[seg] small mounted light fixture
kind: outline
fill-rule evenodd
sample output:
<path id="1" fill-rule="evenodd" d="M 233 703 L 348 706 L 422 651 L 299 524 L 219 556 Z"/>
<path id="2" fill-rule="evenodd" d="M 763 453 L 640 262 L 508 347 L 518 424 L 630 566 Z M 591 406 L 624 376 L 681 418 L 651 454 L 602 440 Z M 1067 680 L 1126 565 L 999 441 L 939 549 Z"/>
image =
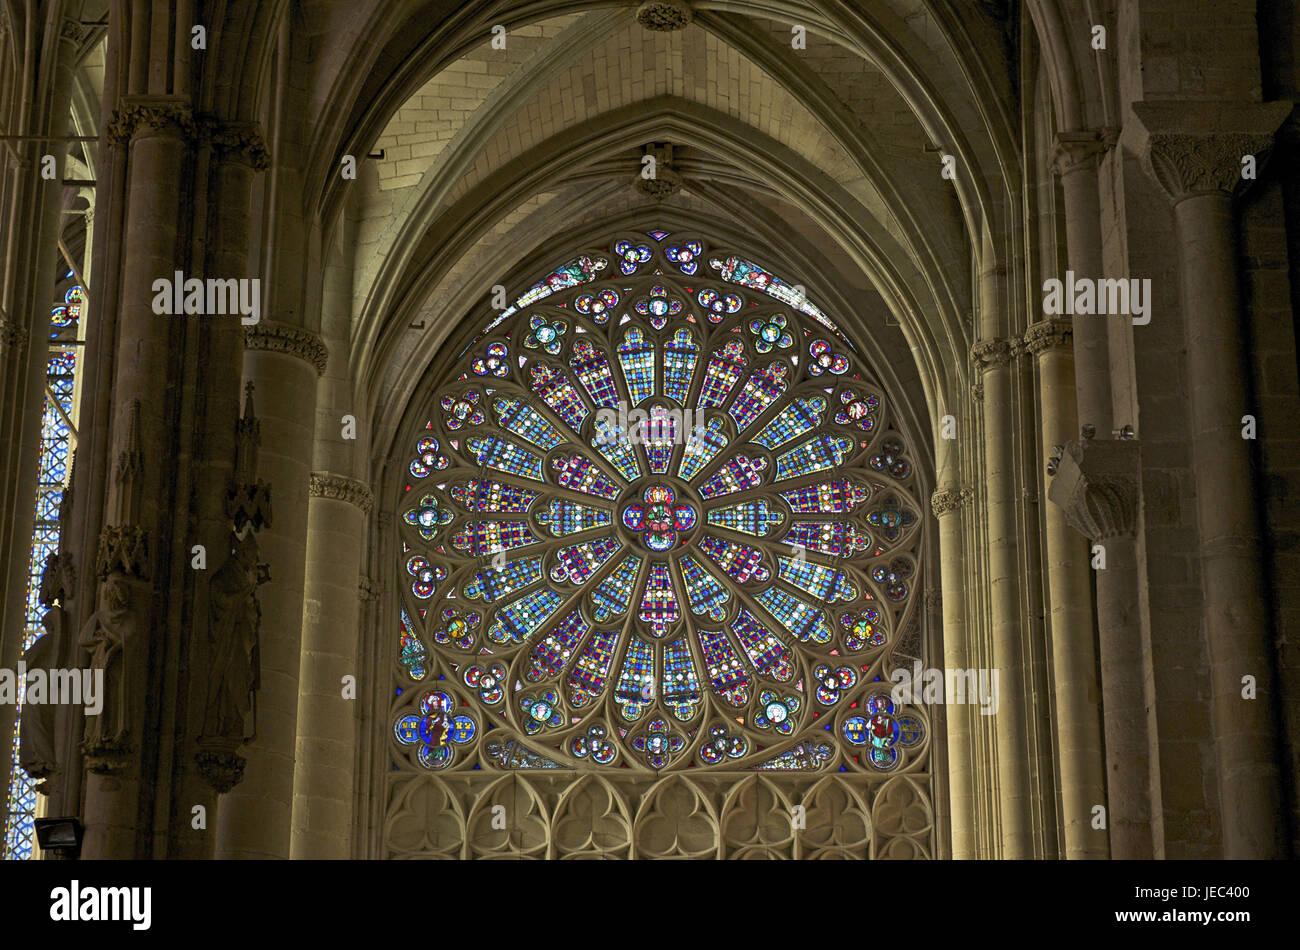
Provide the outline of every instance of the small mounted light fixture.
<path id="1" fill-rule="evenodd" d="M 73 816 L 65 818 L 38 818 L 34 820 L 36 838 L 41 849 L 52 853 L 58 857 L 69 860 L 79 858 L 85 829 L 79 820 Z"/>

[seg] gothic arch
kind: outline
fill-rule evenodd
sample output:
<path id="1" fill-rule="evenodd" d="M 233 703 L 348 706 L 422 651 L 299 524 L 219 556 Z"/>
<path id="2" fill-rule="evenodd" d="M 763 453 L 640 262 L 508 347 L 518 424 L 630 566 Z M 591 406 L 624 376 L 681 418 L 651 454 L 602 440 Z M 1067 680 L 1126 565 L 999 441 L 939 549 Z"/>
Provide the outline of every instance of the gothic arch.
<path id="1" fill-rule="evenodd" d="M 890 402 L 856 348 L 818 307 L 770 272 L 748 272 L 737 251 L 711 246 L 690 232 L 621 232 L 583 253 L 485 325 L 469 320 L 444 346 L 400 429 L 409 444 L 392 456 L 383 480 L 398 501 L 385 539 L 394 593 L 376 648 L 397 686 L 375 711 L 385 735 L 374 800 L 399 804 L 431 781 L 467 811 L 524 808 L 532 833 L 465 856 L 565 856 L 560 815 L 580 776 L 598 775 L 610 827 L 631 824 L 631 850 L 687 856 L 759 856 L 794 851 L 820 779 L 833 779 L 847 800 L 870 801 L 892 773 L 916 774 L 927 803 L 933 730 L 926 710 L 891 699 L 889 674 L 903 655 L 922 654 L 925 529 L 912 438 L 892 425 Z M 787 835 L 742 834 L 731 816 L 742 788 L 785 804 Z M 865 857 L 878 845 L 870 834 L 839 841 L 840 823 L 822 823 L 817 853 Z M 636 429 L 611 435 L 609 411 L 643 406 L 661 423 L 642 443 Z M 383 854 L 413 856 L 405 833 L 382 844 Z M 513 783 L 510 802 L 493 798 L 503 774 Z M 732 789 L 737 772 L 773 776 Z M 672 814 L 675 845 L 658 832 Z"/>

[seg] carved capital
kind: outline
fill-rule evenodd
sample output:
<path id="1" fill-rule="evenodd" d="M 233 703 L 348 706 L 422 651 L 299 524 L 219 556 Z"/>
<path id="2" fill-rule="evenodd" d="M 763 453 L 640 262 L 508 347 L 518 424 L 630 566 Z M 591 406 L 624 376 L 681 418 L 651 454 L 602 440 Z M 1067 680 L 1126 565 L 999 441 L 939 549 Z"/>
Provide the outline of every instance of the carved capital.
<path id="1" fill-rule="evenodd" d="M 322 472 L 313 472 L 310 476 L 310 496 L 326 498 L 343 502 L 358 508 L 367 515 L 373 508 L 374 497 L 371 488 L 358 480 Z"/>
<path id="2" fill-rule="evenodd" d="M 1117 141 L 1117 130 L 1108 128 L 1099 130 L 1085 130 L 1058 132 L 1054 139 L 1051 160 L 1054 169 L 1058 174 L 1065 175 L 1090 165 L 1094 167 L 1101 156 L 1114 147 Z"/>
<path id="3" fill-rule="evenodd" d="M 1205 102 L 1134 102 L 1134 145 L 1146 169 L 1175 203 L 1189 197 L 1212 194 L 1235 195 L 1245 190 L 1254 180 L 1242 178 L 1243 158 L 1254 155 L 1258 167 L 1263 165 L 1278 129 L 1291 110 L 1291 103 Z"/>
<path id="4" fill-rule="evenodd" d="M 200 122 L 202 139 L 211 145 L 218 155 L 228 160 L 242 162 L 258 172 L 270 168 L 270 155 L 259 123 L 224 121 L 212 116 L 204 116 Z"/>
<path id="5" fill-rule="evenodd" d="M 319 375 L 324 375 L 328 360 L 328 350 L 319 335 L 304 328 L 263 320 L 256 324 L 244 327 L 244 340 L 246 349 L 261 350 L 291 355 L 314 365 Z"/>
<path id="6" fill-rule="evenodd" d="M 972 359 L 980 370 L 985 371 L 999 365 L 1009 364 L 1016 355 L 1016 345 L 1017 341 L 1005 339 L 991 339 L 976 343 L 972 348 L 971 353 Z"/>
<path id="7" fill-rule="evenodd" d="M 932 494 L 931 503 L 933 514 L 938 518 L 957 510 L 968 503 L 970 496 L 969 489 L 943 489 L 937 490 Z"/>
<path id="8" fill-rule="evenodd" d="M 1036 356 L 1040 355 L 1050 349 L 1059 348 L 1068 348 L 1072 346 L 1073 325 L 1071 319 L 1051 318 L 1033 324 L 1026 330 L 1023 340 L 1023 345 L 1026 351 Z"/>
<path id="9" fill-rule="evenodd" d="M 1140 458 L 1139 443 L 1134 440 L 1094 440 L 1067 442 L 1056 475 L 1050 480 L 1048 498 L 1063 509 L 1067 521 L 1083 535 L 1093 541 L 1122 536 L 1133 536 L 1136 532 L 1139 496 Z"/>
<path id="10" fill-rule="evenodd" d="M 693 13 L 689 5 L 681 0 L 651 0 L 640 5 L 635 14 L 636 21 L 647 29 L 659 32 L 669 32 L 683 30 L 693 20 Z"/>
<path id="11" fill-rule="evenodd" d="M 104 130 L 104 139 L 112 147 L 127 147 L 134 138 L 155 135 L 173 136 L 187 142 L 195 142 L 198 137 L 198 128 L 191 108 L 186 99 L 166 96 L 129 96 L 123 98 L 119 107 L 115 109 Z"/>

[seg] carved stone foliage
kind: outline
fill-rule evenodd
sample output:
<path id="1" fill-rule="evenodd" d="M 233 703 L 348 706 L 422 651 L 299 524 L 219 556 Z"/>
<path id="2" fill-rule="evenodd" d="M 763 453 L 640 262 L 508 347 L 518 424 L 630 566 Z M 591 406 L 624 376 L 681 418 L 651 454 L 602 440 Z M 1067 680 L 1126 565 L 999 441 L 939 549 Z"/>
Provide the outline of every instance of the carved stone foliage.
<path id="1" fill-rule="evenodd" d="M 1072 321 L 1068 319 L 1053 318 L 1032 324 L 1025 332 L 1023 343 L 1025 349 L 1036 356 L 1055 348 L 1065 348 L 1072 345 L 1073 331 Z"/>
<path id="2" fill-rule="evenodd" d="M 972 358 L 978 369 L 984 371 L 1010 362 L 1015 357 L 1017 341 L 1002 339 L 992 339 L 976 343 L 972 348 Z"/>
<path id="3" fill-rule="evenodd" d="M 693 17 L 691 8 L 680 0 L 653 0 L 642 4 L 637 10 L 635 15 L 637 22 L 647 29 L 659 32 L 668 32 L 682 30 L 690 23 Z"/>
<path id="4" fill-rule="evenodd" d="M 1127 440 L 1086 440 L 1067 443 L 1056 474 L 1049 485 L 1048 498 L 1063 509 L 1068 522 L 1087 538 L 1096 541 L 1118 536 L 1132 536 L 1136 530 L 1139 496 L 1139 443 Z"/>
<path id="5" fill-rule="evenodd" d="M 262 171 L 270 167 L 270 156 L 259 124 L 254 122 L 238 122 L 224 121 L 211 116 L 204 116 L 199 121 L 200 134 L 203 140 L 209 143 L 218 154 L 229 159 L 243 162 L 255 170 Z"/>
<path id="6" fill-rule="evenodd" d="M 823 859 L 928 858 L 933 854 L 934 812 L 926 788 L 930 776 L 919 772 L 880 781 L 830 774 L 809 785 L 785 773 L 752 774 L 738 779 L 704 775 L 646 780 L 543 770 L 496 776 L 480 773 L 450 782 L 439 776 L 394 775 L 389 781 L 389 807 L 383 833 L 383 856 L 392 858 L 495 859 Z"/>
<path id="7" fill-rule="evenodd" d="M 124 98 L 122 106 L 115 110 L 105 127 L 104 138 L 111 147 L 126 147 L 137 136 L 165 134 L 177 136 L 188 142 L 196 141 L 198 134 L 198 128 L 191 107 L 182 99 L 163 96 L 138 96 Z"/>
<path id="8" fill-rule="evenodd" d="M 309 492 L 312 497 L 320 497 L 340 501 L 353 506 L 369 515 L 373 507 L 374 497 L 370 487 L 358 480 L 322 472 L 313 472 L 310 476 Z"/>
<path id="9" fill-rule="evenodd" d="M 940 517 L 955 511 L 968 504 L 971 496 L 970 489 L 941 489 L 934 492 L 931 497 L 931 506 L 934 516 Z"/>
<path id="10" fill-rule="evenodd" d="M 256 324 L 244 327 L 244 340 L 246 349 L 261 350 L 289 355 L 313 364 L 319 375 L 324 375 L 328 361 L 328 349 L 317 334 L 304 328 L 262 320 Z"/>

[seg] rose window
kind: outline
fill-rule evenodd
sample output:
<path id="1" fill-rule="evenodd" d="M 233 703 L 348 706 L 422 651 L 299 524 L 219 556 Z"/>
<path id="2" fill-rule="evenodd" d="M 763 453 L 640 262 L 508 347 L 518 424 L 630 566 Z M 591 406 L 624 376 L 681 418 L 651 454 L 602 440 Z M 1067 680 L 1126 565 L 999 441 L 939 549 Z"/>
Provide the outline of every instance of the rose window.
<path id="1" fill-rule="evenodd" d="M 916 619 L 920 516 L 907 437 L 891 424 L 890 403 L 850 339 L 801 290 L 743 257 L 712 250 L 701 238 L 654 232 L 620 238 L 553 271 L 450 351 L 460 353 L 440 371 L 423 428 L 408 435 L 407 478 L 399 515 L 402 604 L 393 718 L 395 764 L 428 769 L 832 770 L 880 773 L 921 761 L 928 740 L 925 711 L 889 699 L 893 649 Z"/>

